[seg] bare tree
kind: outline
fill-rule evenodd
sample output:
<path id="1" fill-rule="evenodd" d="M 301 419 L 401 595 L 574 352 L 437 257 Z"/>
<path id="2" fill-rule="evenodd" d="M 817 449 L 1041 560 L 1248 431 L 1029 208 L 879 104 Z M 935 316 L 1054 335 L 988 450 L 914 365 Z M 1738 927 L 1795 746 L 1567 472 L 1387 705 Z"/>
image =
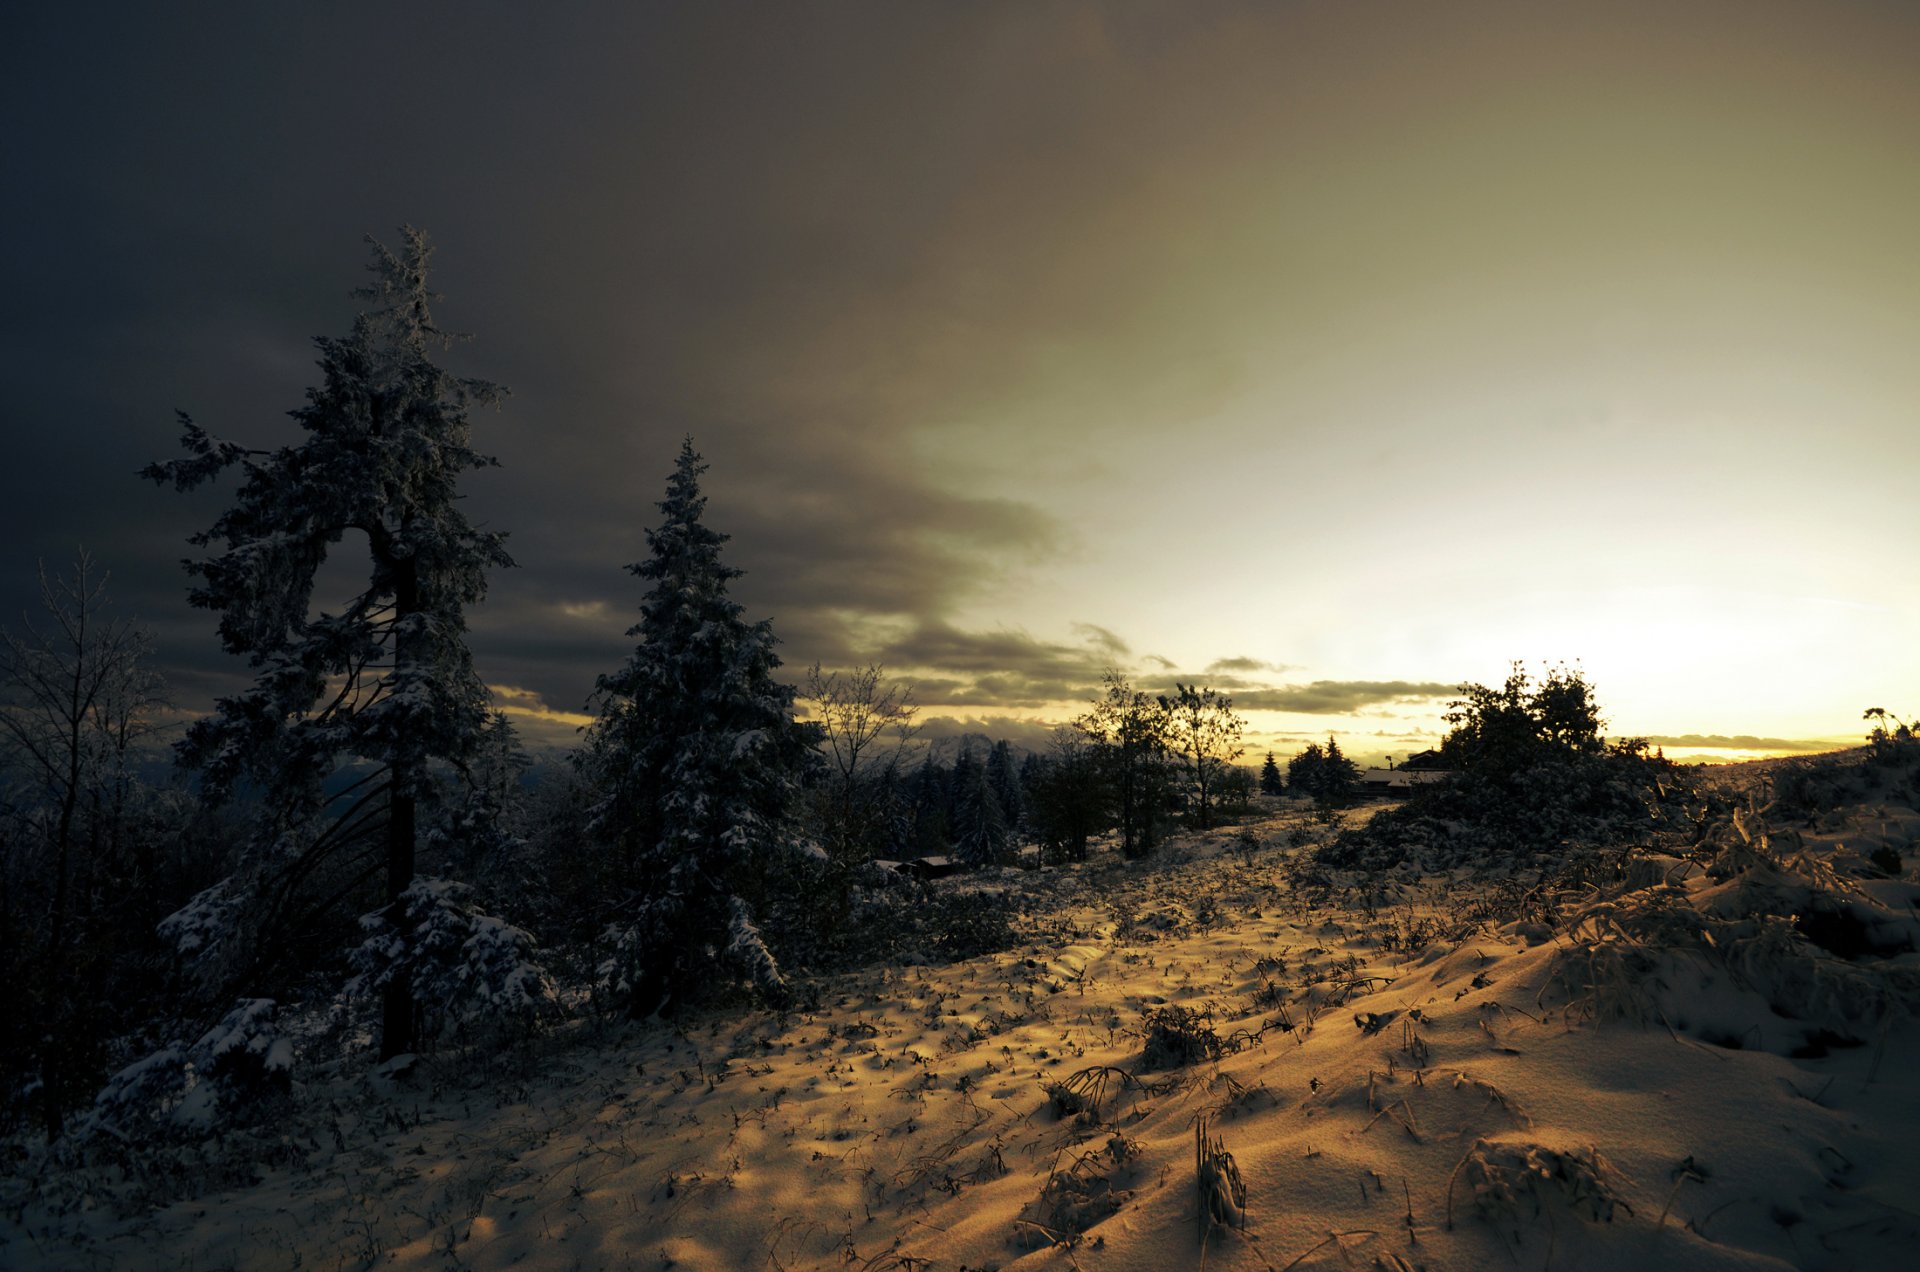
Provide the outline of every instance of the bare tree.
<path id="1" fill-rule="evenodd" d="M 1210 804 L 1223 769 L 1245 751 L 1241 743 L 1244 721 L 1233 711 L 1231 699 L 1211 689 L 1176 683 L 1176 695 L 1158 699 L 1169 717 L 1172 746 L 1188 776 L 1196 796 L 1199 828 L 1210 827 Z"/>
<path id="2" fill-rule="evenodd" d="M 909 743 L 919 731 L 911 687 L 887 681 L 882 665 L 826 673 L 817 662 L 809 669 L 803 694 L 823 731 L 822 750 L 829 768 L 825 805 L 820 811 L 820 826 L 827 850 L 837 860 L 867 859 L 889 829 L 891 807 Z"/>
<path id="3" fill-rule="evenodd" d="M 1090 710 L 1072 723 L 1087 738 L 1102 769 L 1122 838 L 1122 853 L 1130 859 L 1145 856 L 1157 842 L 1161 832 L 1161 816 L 1167 793 L 1167 760 L 1172 736 L 1167 704 L 1134 687 L 1118 669 L 1107 670 L 1102 691 Z"/>
<path id="4" fill-rule="evenodd" d="M 70 1084 L 59 1060 L 70 1049 L 64 1005 L 72 982 L 70 959 L 90 909 L 91 881 L 105 862 L 120 858 L 137 745 L 155 726 L 155 712 L 162 704 L 160 679 L 148 664 L 150 638 L 138 624 L 107 614 L 106 577 L 83 548 L 68 575 L 50 578 L 43 563 L 39 575 L 42 617 L 24 617 L 19 631 L 0 631 L 0 740 L 23 804 L 29 809 L 27 841 L 44 853 L 34 891 L 45 896 L 45 915 L 17 915 L 11 886 L 0 911 L 7 949 L 18 952 L 25 947 L 15 923 L 32 923 L 40 964 L 13 969 L 33 977 L 44 1006 L 40 1056 L 49 1136 L 58 1136 Z M 150 862 L 133 877 L 137 885 L 151 877 Z"/>

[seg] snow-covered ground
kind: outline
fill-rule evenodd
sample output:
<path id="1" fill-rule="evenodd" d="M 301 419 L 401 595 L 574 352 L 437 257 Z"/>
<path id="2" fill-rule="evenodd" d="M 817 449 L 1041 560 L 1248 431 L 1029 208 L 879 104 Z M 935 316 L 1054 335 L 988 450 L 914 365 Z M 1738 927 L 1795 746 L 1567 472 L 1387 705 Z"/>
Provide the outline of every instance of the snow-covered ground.
<path id="1" fill-rule="evenodd" d="M 1312 866 L 1312 845 L 1331 831 L 1303 810 L 1168 845 L 1154 861 L 1001 878 L 1027 944 L 956 965 L 883 968 L 821 982 L 815 1012 L 736 1014 L 551 1039 L 524 1055 L 436 1054 L 399 1075 L 308 1080 L 287 1157 L 250 1187 L 203 1195 L 134 1219 L 74 1204 L 76 1180 L 41 1180 L 47 1200 L 16 1192 L 0 1225 L 0 1263 L 9 1267 L 782 1269 L 1191 1268 L 1884 1268 L 1910 1266 L 1920 1245 L 1920 1032 L 1914 1021 L 1915 872 L 1920 819 L 1907 804 L 1854 805 L 1798 838 L 1752 813 L 1715 831 L 1718 868 L 1645 852 L 1529 895 L 1537 879 L 1400 871 L 1367 880 Z M 1883 844 L 1904 853 L 1904 881 L 1856 870 L 1861 854 Z M 1196 1158 L 1201 1121 L 1238 1173 Z M 1818 910 L 1826 926 L 1793 928 L 1786 915 Z M 1805 930 L 1854 956 L 1838 958 L 1800 939 Z M 1517 920 L 1474 924 L 1496 902 Z"/>

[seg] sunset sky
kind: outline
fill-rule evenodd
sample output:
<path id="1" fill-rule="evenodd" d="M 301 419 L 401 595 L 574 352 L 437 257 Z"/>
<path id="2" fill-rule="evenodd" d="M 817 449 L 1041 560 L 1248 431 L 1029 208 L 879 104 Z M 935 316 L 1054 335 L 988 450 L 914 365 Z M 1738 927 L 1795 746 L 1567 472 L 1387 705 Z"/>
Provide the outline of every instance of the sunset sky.
<path id="1" fill-rule="evenodd" d="M 473 515 L 508 532 L 516 560 L 471 622 L 478 666 L 528 725 L 581 711 L 596 676 L 622 660 L 639 591 L 629 574 L 684 434 L 711 462 L 705 484 L 751 617 L 772 617 L 788 669 L 881 660 L 943 724 L 1026 738 L 1075 712 L 1109 664 L 1152 686 L 1198 677 L 1248 707 L 1258 750 L 1334 733 L 1365 758 L 1431 746 L 1453 685 L 1502 679 L 1509 661 L 1580 663 L 1614 728 L 1689 754 L 1818 749 L 1860 737 L 1863 708 L 1920 709 L 1920 5 L 1729 3 L 451 5 L 30 6 L 11 16 L 0 67 L 6 134 L 0 407 L 10 454 L 0 473 L 0 598 L 9 621 L 29 602 L 36 558 L 60 564 L 83 542 L 112 570 L 118 607 L 147 621 L 184 709 L 239 683 L 176 565 L 233 487 L 187 498 L 136 480 L 138 467 L 176 454 L 175 407 L 236 441 L 281 442 L 314 374 L 311 337 L 347 331 L 369 233 L 413 222 L 434 236 L 444 324 L 474 334 L 455 362 L 514 391 L 475 431 L 503 466 L 470 480 Z"/>

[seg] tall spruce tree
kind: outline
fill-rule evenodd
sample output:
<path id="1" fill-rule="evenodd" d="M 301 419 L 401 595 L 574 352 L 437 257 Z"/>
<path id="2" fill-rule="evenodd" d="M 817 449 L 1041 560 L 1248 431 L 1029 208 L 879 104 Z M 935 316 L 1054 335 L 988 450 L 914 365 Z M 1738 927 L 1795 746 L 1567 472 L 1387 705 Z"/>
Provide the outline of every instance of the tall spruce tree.
<path id="1" fill-rule="evenodd" d="M 911 854 L 918 857 L 946 855 L 952 848 L 949 787 L 950 773 L 945 767 L 937 764 L 931 747 L 909 784 L 909 797 L 912 813 Z"/>
<path id="2" fill-rule="evenodd" d="M 964 743 L 953 772 L 953 833 L 955 854 L 968 866 L 975 869 L 997 864 L 1005 858 L 1008 845 L 1008 828 L 1000 800 L 994 790 L 987 767 L 976 757 L 971 748 Z"/>
<path id="3" fill-rule="evenodd" d="M 599 718 L 590 731 L 583 762 L 604 795 L 596 822 L 619 856 L 616 876 L 629 891 L 603 982 L 638 1017 L 684 1001 L 712 981 L 717 965 L 728 964 L 776 1002 L 786 994 L 784 977 L 755 920 L 775 868 L 786 855 L 805 851 L 789 826 L 792 800 L 814 756 L 818 730 L 794 719 L 795 690 L 772 678 L 779 661 L 770 621 L 748 622 L 727 587 L 742 572 L 721 563 L 720 548 L 727 538 L 704 524 L 699 478 L 706 468 L 689 437 L 683 445 L 660 508 L 663 522 L 646 536 L 652 556 L 627 568 L 650 585 L 629 634 L 640 641 L 624 667 L 598 680 Z"/>
<path id="4" fill-rule="evenodd" d="M 1331 804 L 1343 803 L 1351 797 L 1361 775 L 1360 767 L 1341 751 L 1335 738 L 1330 735 L 1324 755 L 1319 796 L 1322 801 Z"/>
<path id="5" fill-rule="evenodd" d="M 1285 793 L 1285 780 L 1277 764 L 1274 754 L 1270 750 L 1266 754 L 1259 780 L 1261 793 L 1268 796 L 1279 796 Z"/>
<path id="6" fill-rule="evenodd" d="M 1026 822 L 1026 803 L 1019 765 L 1015 761 L 1010 743 L 1004 740 L 995 742 L 989 753 L 986 765 L 986 776 L 1000 804 L 1005 825 L 1010 836 L 1017 836 Z"/>
<path id="7" fill-rule="evenodd" d="M 222 953 L 230 977 L 245 959 L 257 964 L 268 941 L 283 947 L 302 916 L 312 919 L 384 870 L 386 899 L 395 922 L 415 877 L 417 808 L 432 786 L 434 760 L 463 766 L 479 746 L 488 725 L 488 692 L 473 667 L 466 641 L 465 607 L 483 598 L 489 568 L 511 566 L 501 534 L 471 525 L 457 501 L 461 475 L 496 462 L 471 448 L 469 412 L 504 395 L 498 385 L 454 375 L 433 360 L 455 340 L 433 320 L 427 237 L 406 226 L 398 254 L 370 238 L 373 282 L 355 294 L 368 303 L 345 338 L 317 338 L 322 381 L 292 415 L 306 434 L 298 444 L 260 451 L 212 438 L 182 413 L 186 459 L 151 465 L 144 476 L 188 491 L 235 467 L 245 476 L 234 503 L 194 544 L 219 550 L 187 566 L 191 604 L 217 612 L 225 650 L 246 658 L 256 681 L 192 726 L 179 746 L 181 761 L 200 770 L 208 797 L 221 799 L 242 782 L 258 784 L 270 817 L 242 869 L 169 920 L 169 930 L 189 953 Z M 369 565 L 365 586 L 336 610 L 314 614 L 316 572 L 351 531 L 365 544 Z M 416 1010 L 402 974 L 384 983 L 381 1053 L 390 1056 L 413 1047 Z M 366 767 L 329 791 L 328 778 L 355 759 Z"/>

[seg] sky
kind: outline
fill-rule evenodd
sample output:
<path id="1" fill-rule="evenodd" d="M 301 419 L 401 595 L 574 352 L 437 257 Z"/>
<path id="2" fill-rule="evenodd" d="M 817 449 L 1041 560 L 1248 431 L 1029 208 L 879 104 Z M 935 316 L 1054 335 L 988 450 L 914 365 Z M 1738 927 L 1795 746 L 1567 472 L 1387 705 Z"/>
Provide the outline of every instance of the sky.
<path id="1" fill-rule="evenodd" d="M 0 203 L 0 400 L 10 461 L 0 468 L 0 617 L 30 607 L 37 560 L 57 569 L 83 543 L 111 572 L 116 607 L 148 624 L 183 712 L 243 683 L 178 567 L 231 488 L 185 496 L 136 480 L 139 467 L 177 454 L 177 408 L 217 435 L 257 445 L 290 441 L 320 336 L 346 333 L 371 233 L 391 243 L 404 223 L 431 233 L 443 325 L 474 335 L 449 360 L 513 391 L 474 431 L 501 465 L 468 481 L 470 515 L 508 533 L 514 558 L 470 620 L 479 670 L 528 731 L 566 741 L 599 675 L 626 657 L 640 586 L 630 575 L 683 436 L 707 457 L 708 522 L 725 533 L 748 616 L 771 618 L 789 671 L 877 662 L 914 687 L 932 737 L 970 729 L 1030 741 L 1079 712 L 1109 666 L 1154 689 L 1193 679 L 1233 695 L 1257 752 L 1331 734 L 1368 760 L 1432 746 L 1456 686 L 1565 661 L 1589 676 L 1614 733 L 1648 736 L 1672 753 L 1724 757 L 1821 749 L 1860 737 L 1866 707 L 1920 714 L 1920 525 L 1913 496 L 1920 457 L 1920 7 L 1891 4 L 1001 3 L 33 6 L 13 16 L 0 61 L 8 198 Z"/>

